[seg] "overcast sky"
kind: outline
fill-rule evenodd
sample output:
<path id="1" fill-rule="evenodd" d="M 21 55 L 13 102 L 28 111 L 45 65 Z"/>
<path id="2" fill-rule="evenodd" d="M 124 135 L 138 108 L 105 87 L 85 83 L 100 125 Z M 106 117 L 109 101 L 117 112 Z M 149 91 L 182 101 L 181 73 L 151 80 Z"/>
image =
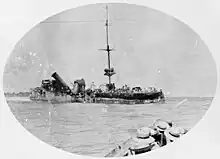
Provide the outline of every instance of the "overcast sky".
<path id="1" fill-rule="evenodd" d="M 166 94 L 170 92 L 170 96 L 213 96 L 215 92 L 217 82 L 216 65 L 206 45 L 195 32 L 186 25 L 172 17 L 145 7 L 123 4 L 109 4 L 109 13 L 111 22 L 110 31 L 110 46 L 116 49 L 111 55 L 112 63 L 116 70 L 116 74 L 112 79 L 116 86 L 120 86 L 124 84 L 137 84 L 146 87 L 154 85 L 163 89 Z M 66 11 L 51 17 L 43 22 L 62 21 L 61 23 L 40 23 L 26 34 L 16 45 L 11 55 L 5 68 L 4 81 L 4 87 L 5 91 L 22 91 L 27 90 L 31 87 L 39 86 L 42 79 L 50 76 L 52 71 L 57 71 L 66 82 L 68 84 L 78 78 L 83 77 L 89 86 L 93 80 L 98 85 L 108 82 L 108 78 L 104 76 L 104 70 L 107 66 L 107 53 L 97 49 L 106 48 L 106 42 L 104 22 L 106 14 L 105 9 L 105 5 L 101 4 L 90 5 Z"/>

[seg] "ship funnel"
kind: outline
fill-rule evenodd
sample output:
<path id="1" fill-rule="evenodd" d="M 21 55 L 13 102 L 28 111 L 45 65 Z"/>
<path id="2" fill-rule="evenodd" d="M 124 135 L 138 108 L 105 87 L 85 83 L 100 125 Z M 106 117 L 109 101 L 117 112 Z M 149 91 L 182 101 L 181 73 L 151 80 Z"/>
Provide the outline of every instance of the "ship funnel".
<path id="1" fill-rule="evenodd" d="M 61 87 L 63 87 L 63 89 L 67 92 L 65 93 L 70 93 L 71 91 L 71 89 L 69 87 L 59 75 L 55 72 L 50 76 L 54 78 Z"/>
<path id="2" fill-rule="evenodd" d="M 75 94 L 82 93 L 86 92 L 85 91 L 86 84 L 84 79 L 82 77 L 81 79 L 76 80 L 75 79 L 74 84 L 72 92 Z"/>
<path id="3" fill-rule="evenodd" d="M 66 83 L 64 81 L 55 71 L 52 75 L 53 78 L 63 86 L 66 87 L 68 87 Z"/>

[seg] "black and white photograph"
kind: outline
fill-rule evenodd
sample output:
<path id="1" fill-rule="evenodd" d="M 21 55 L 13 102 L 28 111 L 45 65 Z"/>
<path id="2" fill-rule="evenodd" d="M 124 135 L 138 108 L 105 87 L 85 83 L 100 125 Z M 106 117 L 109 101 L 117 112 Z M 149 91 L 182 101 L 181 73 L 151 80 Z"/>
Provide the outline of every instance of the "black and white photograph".
<path id="1" fill-rule="evenodd" d="M 160 11 L 145 6 L 122 3 L 98 3 L 81 6 L 57 13 L 43 20 L 36 25 L 21 38 L 14 47 L 8 59 L 4 69 L 3 79 L 4 95 L 12 113 L 19 123 L 36 138 L 58 149 L 75 154 L 94 157 L 126 157 L 150 152 L 175 142 L 188 133 L 203 118 L 210 106 L 215 95 L 217 84 L 217 71 L 215 62 L 209 49 L 203 40 L 197 33 L 181 20 Z"/>

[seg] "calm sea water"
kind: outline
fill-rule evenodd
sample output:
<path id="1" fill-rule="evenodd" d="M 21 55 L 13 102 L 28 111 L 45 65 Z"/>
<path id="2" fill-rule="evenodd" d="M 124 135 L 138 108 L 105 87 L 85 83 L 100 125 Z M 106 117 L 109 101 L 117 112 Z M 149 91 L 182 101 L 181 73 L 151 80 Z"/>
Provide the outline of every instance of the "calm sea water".
<path id="1" fill-rule="evenodd" d="M 188 100 L 177 108 L 175 105 L 186 98 L 168 98 L 165 104 L 126 105 L 120 105 L 90 104 L 71 103 L 69 104 L 54 104 L 39 102 L 35 102 L 29 101 L 28 97 L 8 97 L 7 100 L 12 112 L 20 123 L 30 132 L 38 138 L 51 145 L 69 152 L 78 154 L 98 157 L 102 157 L 115 147 L 118 144 L 128 139 L 134 130 L 142 126 L 146 126 L 151 125 L 154 120 L 160 118 L 173 120 L 174 125 L 183 127 L 190 129 L 202 118 L 211 104 L 212 98 L 187 98 Z"/>

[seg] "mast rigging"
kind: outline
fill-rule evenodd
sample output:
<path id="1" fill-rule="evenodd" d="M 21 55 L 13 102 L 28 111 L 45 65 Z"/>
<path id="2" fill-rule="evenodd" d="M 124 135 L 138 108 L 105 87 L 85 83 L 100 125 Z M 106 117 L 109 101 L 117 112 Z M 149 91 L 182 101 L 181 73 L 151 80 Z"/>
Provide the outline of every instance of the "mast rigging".
<path id="1" fill-rule="evenodd" d="M 105 25 L 106 29 L 106 49 L 101 49 L 101 50 L 107 51 L 108 57 L 108 69 L 104 69 L 105 74 L 103 75 L 108 76 L 109 80 L 108 81 L 109 85 L 111 85 L 111 76 L 115 74 L 114 68 L 112 67 L 111 66 L 111 62 L 110 55 L 111 51 L 112 51 L 114 50 L 110 48 L 109 43 L 109 17 L 108 10 L 108 6 L 106 6 L 106 21 Z"/>

